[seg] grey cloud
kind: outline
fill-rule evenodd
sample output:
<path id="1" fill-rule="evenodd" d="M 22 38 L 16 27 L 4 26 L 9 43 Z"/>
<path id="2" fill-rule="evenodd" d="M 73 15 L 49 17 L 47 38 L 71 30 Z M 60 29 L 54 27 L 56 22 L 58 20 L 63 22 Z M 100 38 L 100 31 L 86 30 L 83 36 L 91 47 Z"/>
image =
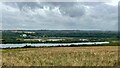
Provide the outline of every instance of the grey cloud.
<path id="1" fill-rule="evenodd" d="M 55 8 L 55 7 L 59 7 L 59 9 L 62 15 L 66 15 L 72 17 L 78 17 L 84 15 L 84 13 L 85 11 L 83 6 L 76 6 L 77 2 L 38 2 L 40 3 L 34 2 L 18 2 L 12 3 L 8 2 L 7 4 L 7 2 L 3 4 L 10 5 L 12 7 L 18 6 L 17 7 L 22 11 L 26 11 L 26 9 L 29 9 L 34 11 L 36 9 L 40 8 L 41 10 L 44 6 L 48 6 L 50 9 L 51 10 Z"/>
<path id="2" fill-rule="evenodd" d="M 25 10 L 27 8 L 33 9 L 38 8 L 42 8 L 44 7 L 40 4 L 36 2 L 4 2 L 4 4 L 9 6 L 19 8 L 21 10 Z"/>
<path id="3" fill-rule="evenodd" d="M 50 8 L 59 7 L 59 9 L 62 15 L 64 16 L 64 15 L 72 17 L 82 17 L 80 16 L 84 15 L 85 10 L 81 3 L 79 1 L 80 5 L 76 5 L 79 3 L 75 2 L 44 2 L 46 3 L 42 3 L 48 6 L 50 6 Z"/>
<path id="4" fill-rule="evenodd" d="M 103 4 L 105 2 L 82 2 L 83 5 L 90 6 L 97 6 Z"/>
<path id="5" fill-rule="evenodd" d="M 15 28 L 24 29 L 92 29 L 109 30 L 117 30 L 117 7 L 115 6 L 109 5 L 102 3 L 90 3 L 72 2 L 39 2 L 25 2 L 17 3 L 12 2 L 8 3 L 3 3 L 6 5 L 15 8 L 20 9 L 20 10 L 15 12 L 11 12 L 6 10 L 3 10 L 3 18 L 2 16 L 3 22 L 3 28 L 6 29 L 17 29 Z M 45 9 L 44 6 L 49 7 L 49 9 Z M 87 8 L 84 6 L 87 6 L 91 8 Z M 57 10 L 55 9 L 56 7 L 58 8 Z M 26 11 L 28 12 L 25 12 Z"/>
<path id="6" fill-rule="evenodd" d="M 64 7 L 68 7 L 73 6 L 78 2 L 41 2 L 42 4 L 50 6 L 55 6 Z"/>
<path id="7" fill-rule="evenodd" d="M 62 7 L 60 9 L 60 13 L 61 11 L 62 15 L 66 15 L 72 17 L 82 17 L 80 16 L 84 15 L 85 11 L 84 7 L 78 7 L 74 6 L 76 7 L 73 6 L 68 8 Z"/>

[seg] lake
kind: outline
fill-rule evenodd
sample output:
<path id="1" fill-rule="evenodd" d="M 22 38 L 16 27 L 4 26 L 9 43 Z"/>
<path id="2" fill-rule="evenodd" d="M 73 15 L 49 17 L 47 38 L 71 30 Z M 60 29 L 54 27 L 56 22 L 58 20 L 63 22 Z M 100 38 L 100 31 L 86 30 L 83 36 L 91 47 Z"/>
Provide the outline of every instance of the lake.
<path id="1" fill-rule="evenodd" d="M 27 45 L 33 46 L 37 46 L 35 47 L 40 46 L 52 46 L 65 45 L 82 45 L 80 46 L 85 45 L 99 44 L 109 44 L 109 42 L 82 42 L 80 43 L 45 43 L 31 44 L 0 44 L 0 48 L 6 48 L 10 47 L 8 48 L 19 47 L 23 47 Z"/>

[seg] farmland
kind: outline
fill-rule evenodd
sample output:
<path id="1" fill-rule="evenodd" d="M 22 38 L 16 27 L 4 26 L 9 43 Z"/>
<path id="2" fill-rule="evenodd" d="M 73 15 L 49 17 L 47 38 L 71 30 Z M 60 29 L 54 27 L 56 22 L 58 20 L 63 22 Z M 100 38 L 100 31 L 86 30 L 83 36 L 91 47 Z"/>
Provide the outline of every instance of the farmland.
<path id="1" fill-rule="evenodd" d="M 119 56 L 118 55 L 119 50 L 118 49 L 120 42 L 118 33 L 113 31 L 90 31 L 72 30 L 2 30 L 2 38 L 1 38 L 3 46 L 7 46 L 7 44 L 11 46 L 13 45 L 17 45 L 16 46 L 15 48 L 5 48 L 1 49 L 2 65 L 3 66 L 116 66 L 119 61 L 118 60 Z M 79 45 L 77 45 L 71 44 L 71 45 L 45 46 L 38 46 L 40 47 L 31 46 L 32 45 L 36 44 L 40 45 L 45 44 L 68 44 L 71 43 L 75 43 Z M 91 43 L 94 42 L 108 42 L 108 44 L 104 44 L 80 45 L 77 43 Z M 22 44 L 28 44 L 26 43 L 30 43 L 30 46 L 26 46 L 20 47 L 17 47 Z"/>
<path id="2" fill-rule="evenodd" d="M 117 65 L 118 61 L 118 47 L 120 46 L 92 46 L 90 47 L 53 47 L 37 48 L 26 48 L 10 49 L 2 49 L 2 57 L 5 57 L 3 58 L 2 59 L 2 65 L 5 66 L 112 66 Z"/>

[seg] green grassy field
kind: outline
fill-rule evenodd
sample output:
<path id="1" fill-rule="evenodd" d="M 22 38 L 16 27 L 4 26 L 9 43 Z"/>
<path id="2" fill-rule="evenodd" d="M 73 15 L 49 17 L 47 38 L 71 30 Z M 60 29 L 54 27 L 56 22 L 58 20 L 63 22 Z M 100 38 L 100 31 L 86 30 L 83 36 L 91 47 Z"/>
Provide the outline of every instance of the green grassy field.
<path id="1" fill-rule="evenodd" d="M 2 49 L 2 66 L 113 66 L 117 64 L 118 60 L 118 46 L 92 46 L 90 47 L 59 47 L 37 48 L 26 48 L 10 49 Z"/>

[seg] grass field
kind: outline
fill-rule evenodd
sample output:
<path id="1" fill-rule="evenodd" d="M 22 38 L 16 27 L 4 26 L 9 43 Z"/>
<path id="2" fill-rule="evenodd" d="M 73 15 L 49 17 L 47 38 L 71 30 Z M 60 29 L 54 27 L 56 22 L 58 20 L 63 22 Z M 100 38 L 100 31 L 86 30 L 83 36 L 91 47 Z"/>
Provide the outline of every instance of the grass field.
<path id="1" fill-rule="evenodd" d="M 118 60 L 118 46 L 93 46 L 89 47 L 56 47 L 40 48 L 27 48 L 11 49 L 2 49 L 2 65 L 5 66 L 113 66 L 117 64 Z"/>

